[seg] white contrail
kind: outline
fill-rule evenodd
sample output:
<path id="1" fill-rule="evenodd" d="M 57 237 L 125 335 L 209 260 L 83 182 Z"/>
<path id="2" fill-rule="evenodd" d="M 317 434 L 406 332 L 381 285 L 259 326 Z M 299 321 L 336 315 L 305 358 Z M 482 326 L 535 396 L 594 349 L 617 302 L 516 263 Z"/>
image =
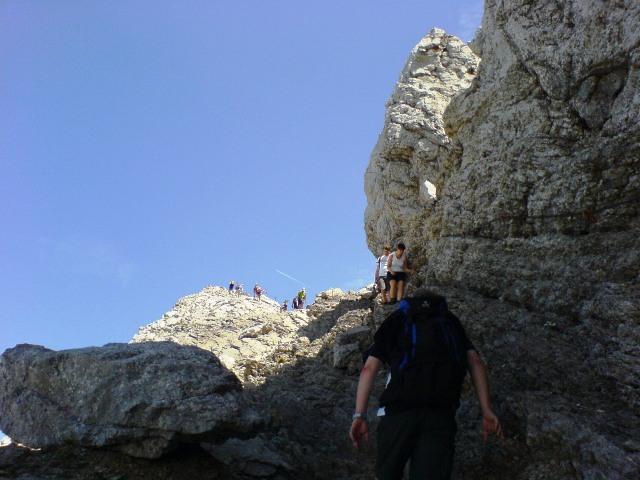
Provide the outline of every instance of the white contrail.
<path id="1" fill-rule="evenodd" d="M 293 280 L 302 285 L 305 286 L 305 283 L 304 283 L 289 275 L 276 269 L 275 271 L 280 274 L 292 280 Z"/>

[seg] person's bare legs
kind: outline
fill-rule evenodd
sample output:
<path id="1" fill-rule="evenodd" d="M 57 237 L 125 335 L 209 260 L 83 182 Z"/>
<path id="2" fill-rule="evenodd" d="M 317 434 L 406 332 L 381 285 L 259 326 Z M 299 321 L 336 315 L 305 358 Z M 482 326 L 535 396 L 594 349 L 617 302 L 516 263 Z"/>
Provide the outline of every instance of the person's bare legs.
<path id="1" fill-rule="evenodd" d="M 387 304 L 388 300 L 386 288 L 386 281 L 382 279 L 380 279 L 379 282 L 379 286 L 381 286 L 382 302 Z"/>
<path id="2" fill-rule="evenodd" d="M 397 284 L 396 280 L 392 280 L 394 279 L 390 280 L 390 301 L 391 301 L 395 300 L 396 294 L 396 284 Z"/>
<path id="3" fill-rule="evenodd" d="M 403 296 L 404 286 L 405 286 L 405 282 L 401 280 L 397 282 L 397 300 L 398 302 L 402 300 Z"/>

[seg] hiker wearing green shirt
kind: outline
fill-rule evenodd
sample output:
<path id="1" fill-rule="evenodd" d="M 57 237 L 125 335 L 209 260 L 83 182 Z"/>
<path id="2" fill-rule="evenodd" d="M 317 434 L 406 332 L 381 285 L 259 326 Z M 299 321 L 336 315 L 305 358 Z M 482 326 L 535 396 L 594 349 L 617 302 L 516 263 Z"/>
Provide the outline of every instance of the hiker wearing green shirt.
<path id="1" fill-rule="evenodd" d="M 301 291 L 298 292 L 298 307 L 299 309 L 303 309 L 304 308 L 304 304 L 306 300 L 306 290 L 304 286 Z"/>

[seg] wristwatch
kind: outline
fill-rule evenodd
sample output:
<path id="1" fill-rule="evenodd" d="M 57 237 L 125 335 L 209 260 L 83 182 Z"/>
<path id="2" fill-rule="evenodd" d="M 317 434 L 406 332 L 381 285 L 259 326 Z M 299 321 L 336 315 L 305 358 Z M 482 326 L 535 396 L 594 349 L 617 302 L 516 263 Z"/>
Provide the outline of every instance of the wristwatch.
<path id="1" fill-rule="evenodd" d="M 366 415 L 365 413 L 359 413 L 357 412 L 352 415 L 352 420 L 354 420 L 360 418 L 364 420 L 365 421 L 367 420 Z"/>

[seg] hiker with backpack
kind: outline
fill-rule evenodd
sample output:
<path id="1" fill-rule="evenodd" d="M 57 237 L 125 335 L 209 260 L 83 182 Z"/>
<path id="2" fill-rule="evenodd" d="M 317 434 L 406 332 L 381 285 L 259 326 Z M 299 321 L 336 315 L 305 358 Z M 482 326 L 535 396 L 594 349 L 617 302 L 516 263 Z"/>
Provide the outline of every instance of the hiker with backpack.
<path id="1" fill-rule="evenodd" d="M 380 398 L 379 421 L 377 432 L 376 479 L 381 480 L 401 480 L 406 463 L 410 461 L 410 480 L 447 480 L 451 476 L 457 427 L 455 414 L 460 402 L 463 381 L 468 370 L 479 400 L 483 418 L 483 435 L 486 440 L 492 432 L 504 440 L 500 421 L 492 411 L 486 368 L 473 344 L 468 338 L 459 319 L 448 310 L 445 298 L 426 289 L 420 289 L 399 304 L 397 309 L 386 318 L 374 335 L 374 342 L 367 352 L 368 356 L 360 375 L 356 398 L 356 405 L 349 436 L 357 449 L 369 440 L 369 427 L 367 417 L 368 404 L 376 375 L 384 364 L 389 366 L 390 372 L 385 389 Z"/>
<path id="2" fill-rule="evenodd" d="M 255 284 L 254 289 L 253 287 L 254 298 L 256 298 L 259 302 L 261 299 L 261 294 L 267 292 L 261 288 L 258 284 Z"/>
<path id="3" fill-rule="evenodd" d="M 398 243 L 396 251 L 388 257 L 387 266 L 387 279 L 390 285 L 390 298 L 389 303 L 396 303 L 402 300 L 406 281 L 406 273 L 414 271 L 409 268 L 405 251 L 406 248 L 404 243 Z"/>
<path id="4" fill-rule="evenodd" d="M 304 308 L 304 304 L 306 300 L 306 289 L 304 286 L 298 293 L 297 297 L 298 299 L 298 306 L 299 310 Z"/>
<path id="5" fill-rule="evenodd" d="M 390 246 L 384 245 L 382 254 L 377 260 L 377 265 L 375 275 L 374 284 L 376 287 L 381 292 L 382 296 L 382 304 L 388 303 L 387 293 L 390 287 L 389 282 L 387 279 L 387 265 L 389 257 L 390 251 Z"/>

